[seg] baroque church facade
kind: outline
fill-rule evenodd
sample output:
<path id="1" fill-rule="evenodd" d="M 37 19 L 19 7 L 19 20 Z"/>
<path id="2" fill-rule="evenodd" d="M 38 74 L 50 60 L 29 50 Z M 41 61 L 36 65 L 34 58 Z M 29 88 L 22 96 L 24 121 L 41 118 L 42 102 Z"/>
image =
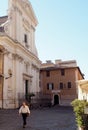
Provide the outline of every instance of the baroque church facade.
<path id="1" fill-rule="evenodd" d="M 35 98 L 40 91 L 39 82 L 39 70 L 41 63 L 41 61 L 39 60 L 37 51 L 35 43 L 35 29 L 38 23 L 37 19 L 33 10 L 31 3 L 27 0 L 8 0 L 8 14 L 9 15 L 0 17 L 0 108 L 17 108 L 19 105 L 19 101 L 22 99 L 26 99 L 26 95 L 27 95 L 30 93 L 35 93 Z"/>

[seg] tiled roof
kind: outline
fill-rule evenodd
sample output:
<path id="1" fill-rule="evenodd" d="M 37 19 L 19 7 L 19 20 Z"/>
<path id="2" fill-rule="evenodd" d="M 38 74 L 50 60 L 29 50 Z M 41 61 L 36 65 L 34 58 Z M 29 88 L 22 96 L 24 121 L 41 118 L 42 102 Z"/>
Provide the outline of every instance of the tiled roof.
<path id="1" fill-rule="evenodd" d="M 70 67 L 64 66 L 54 66 L 52 67 L 40 68 L 40 71 L 50 71 L 62 69 L 73 69 L 77 68 L 83 79 L 84 79 L 84 74 L 83 74 L 78 66 L 72 67 L 74 66 L 68 66 Z"/>
<path id="2" fill-rule="evenodd" d="M 8 17 L 9 16 L 4 16 L 0 17 L 0 25 L 6 22 Z"/>

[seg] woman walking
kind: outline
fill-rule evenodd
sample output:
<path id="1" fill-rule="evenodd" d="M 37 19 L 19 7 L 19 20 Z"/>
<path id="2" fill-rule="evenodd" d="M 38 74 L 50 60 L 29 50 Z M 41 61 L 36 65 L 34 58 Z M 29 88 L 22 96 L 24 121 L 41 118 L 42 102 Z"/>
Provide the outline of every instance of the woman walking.
<path id="1" fill-rule="evenodd" d="M 19 114 L 22 114 L 23 122 L 23 128 L 25 128 L 27 123 L 27 121 L 26 123 L 27 117 L 30 113 L 29 107 L 27 106 L 25 102 L 23 102 L 22 105 L 19 110 Z"/>

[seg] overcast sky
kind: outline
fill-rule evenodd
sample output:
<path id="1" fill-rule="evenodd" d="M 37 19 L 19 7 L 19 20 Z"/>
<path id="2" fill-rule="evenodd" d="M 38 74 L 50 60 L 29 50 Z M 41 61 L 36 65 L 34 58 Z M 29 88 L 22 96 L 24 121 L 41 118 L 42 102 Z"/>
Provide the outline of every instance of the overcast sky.
<path id="1" fill-rule="evenodd" d="M 63 61 L 68 60 L 76 60 L 78 65 L 83 73 L 85 74 L 85 78 L 88 79 L 88 35 L 88 0 L 30 0 L 36 15 L 39 23 L 37 27 L 36 28 L 36 47 L 37 47 L 40 60 L 44 62 L 47 60 L 51 60 L 53 61 L 57 59 L 62 59 Z M 4 15 L 8 12 L 7 11 L 8 0 L 2 0 L 0 6 L 0 16 Z"/>

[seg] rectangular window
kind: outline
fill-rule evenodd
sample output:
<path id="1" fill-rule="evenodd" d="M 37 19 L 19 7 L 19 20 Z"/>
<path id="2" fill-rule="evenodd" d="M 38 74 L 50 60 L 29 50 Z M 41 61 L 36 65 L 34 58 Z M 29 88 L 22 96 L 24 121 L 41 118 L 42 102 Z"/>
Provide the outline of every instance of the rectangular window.
<path id="1" fill-rule="evenodd" d="M 71 88 L 71 82 L 68 82 L 68 88 Z"/>
<path id="2" fill-rule="evenodd" d="M 65 69 L 61 69 L 61 75 L 64 76 L 65 74 Z"/>
<path id="3" fill-rule="evenodd" d="M 27 34 L 24 34 L 24 38 L 25 46 L 28 50 L 29 49 L 28 38 Z"/>
<path id="4" fill-rule="evenodd" d="M 63 89 L 63 84 L 64 83 L 60 82 L 60 89 Z"/>
<path id="5" fill-rule="evenodd" d="M 53 90 L 54 88 L 54 84 L 52 83 L 47 83 L 47 90 Z"/>
<path id="6" fill-rule="evenodd" d="M 27 38 L 27 34 L 24 34 L 24 41 L 26 44 L 28 39 Z"/>
<path id="7" fill-rule="evenodd" d="M 46 76 L 49 77 L 50 77 L 50 71 L 46 71 Z"/>

